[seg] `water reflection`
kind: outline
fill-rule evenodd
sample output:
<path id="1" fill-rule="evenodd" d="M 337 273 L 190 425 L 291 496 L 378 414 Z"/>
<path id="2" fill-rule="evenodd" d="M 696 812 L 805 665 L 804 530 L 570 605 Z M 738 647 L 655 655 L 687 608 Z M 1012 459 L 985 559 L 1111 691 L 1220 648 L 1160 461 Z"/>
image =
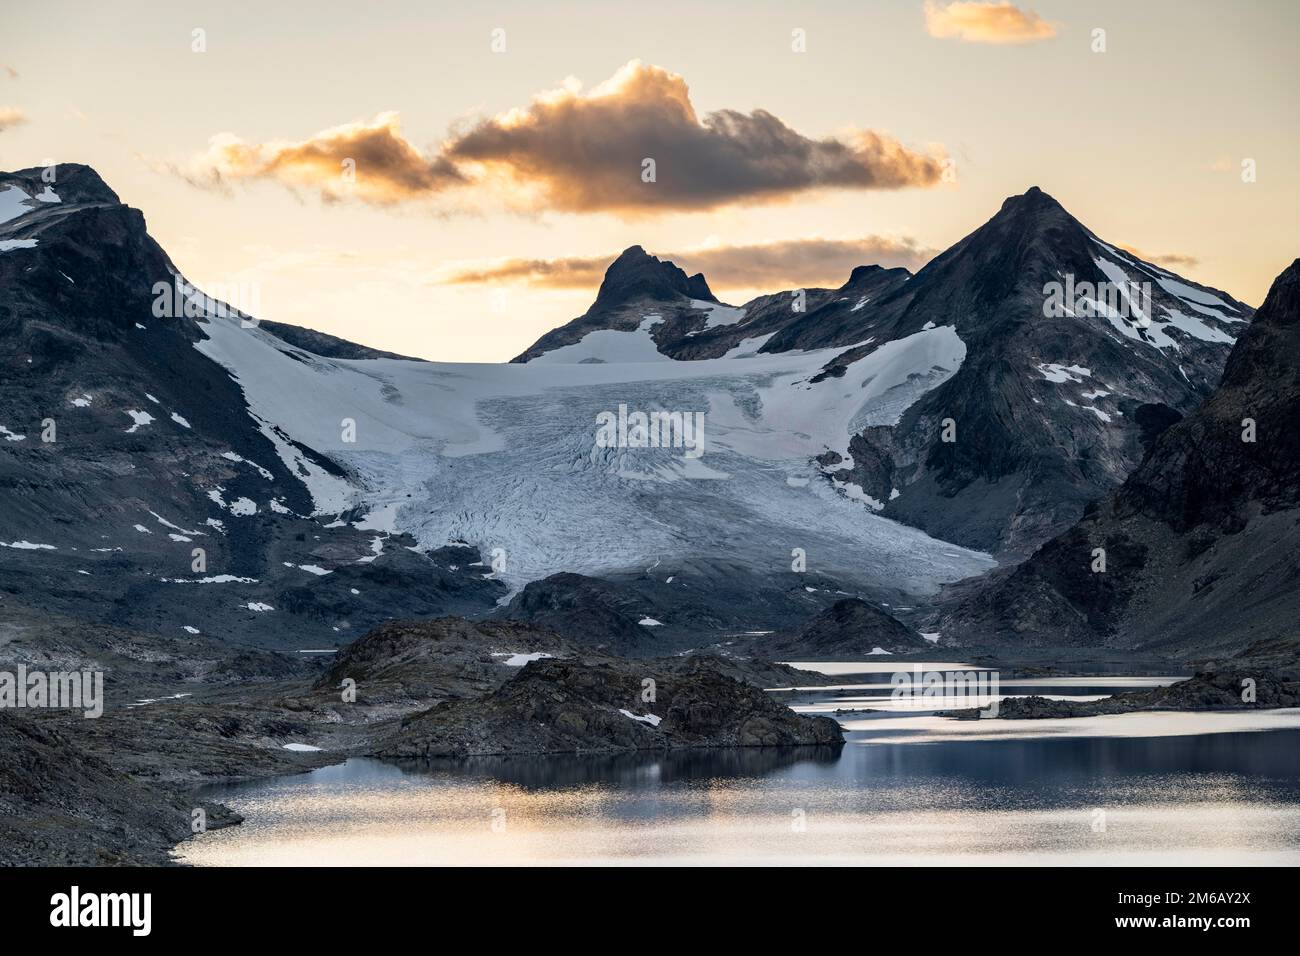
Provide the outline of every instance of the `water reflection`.
<path id="1" fill-rule="evenodd" d="M 400 761 L 395 764 L 408 773 L 485 778 L 530 789 L 549 789 L 597 784 L 616 787 L 645 785 L 648 781 L 665 784 L 722 777 L 740 779 L 756 778 L 804 764 L 832 765 L 839 759 L 842 747 L 818 747 L 702 749 L 660 752 L 643 752 L 608 755 L 567 755 L 563 757 L 504 757 L 425 761 Z"/>
<path id="2" fill-rule="evenodd" d="M 488 758 L 392 763 L 358 759 L 298 776 L 209 789 L 206 795 L 231 804 L 248 818 L 241 827 L 210 832 L 178 848 L 185 862 L 216 865 L 425 864 L 930 864 L 1055 865 L 1298 864 L 1300 853 L 1300 710 L 1215 714 L 1137 714 L 1063 721 L 955 721 L 936 714 L 858 712 L 841 718 L 848 742 L 841 748 L 752 748 L 586 756 Z M 1154 676 L 1026 677 L 1015 691 L 1083 696 L 1172 681 Z M 880 670 L 866 672 L 856 663 L 862 682 L 783 695 L 802 708 L 832 710 L 879 694 Z"/>

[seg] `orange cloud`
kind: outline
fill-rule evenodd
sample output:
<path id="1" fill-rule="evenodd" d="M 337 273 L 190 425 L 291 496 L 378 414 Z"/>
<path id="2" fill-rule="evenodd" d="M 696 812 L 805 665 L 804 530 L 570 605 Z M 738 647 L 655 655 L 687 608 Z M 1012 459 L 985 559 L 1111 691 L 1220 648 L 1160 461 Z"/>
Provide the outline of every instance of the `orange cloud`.
<path id="1" fill-rule="evenodd" d="M 927 30 L 931 36 L 947 39 L 954 38 L 965 42 L 1003 44 L 1024 44 L 1052 38 L 1057 34 L 1055 28 L 1033 11 L 1022 10 L 1010 2 L 957 2 L 941 5 L 933 0 L 927 0 L 924 10 Z"/>
<path id="2" fill-rule="evenodd" d="M 908 239 L 869 237 L 854 240 L 808 239 L 753 244 L 704 247 L 662 255 L 690 273 L 703 272 L 714 288 L 769 289 L 799 287 L 837 287 L 845 282 L 854 266 L 874 263 L 889 267 L 901 266 L 915 272 L 937 252 Z M 599 256 L 540 259 L 515 258 L 454 268 L 440 280 L 445 284 L 522 284 L 555 289 L 594 289 L 599 285 L 607 267 L 619 254 L 615 252 Z"/>
<path id="3" fill-rule="evenodd" d="M 26 117 L 23 111 L 16 107 L 0 107 L 0 132 L 26 122 Z"/>
<path id="4" fill-rule="evenodd" d="M 1191 255 L 1180 253 L 1152 254 L 1144 251 L 1134 246 L 1120 244 L 1120 248 L 1149 263 L 1174 269 L 1194 267 L 1200 263 L 1199 258 Z"/>
<path id="5" fill-rule="evenodd" d="M 815 139 L 800 134 L 769 112 L 723 110 L 698 117 L 683 77 L 633 60 L 606 82 L 585 93 L 575 81 L 535 97 L 530 104 L 455 131 L 435 150 L 424 152 L 402 136 L 396 113 L 323 131 L 305 141 L 250 144 L 228 133 L 212 138 L 208 151 L 177 171 L 196 184 L 223 187 L 237 180 L 269 179 L 293 188 L 314 188 L 327 200 L 352 198 L 380 204 L 429 198 L 455 188 L 480 208 L 496 200 L 517 211 L 610 212 L 630 216 L 784 200 L 803 192 L 827 189 L 893 189 L 939 183 L 943 156 L 912 150 L 882 131 L 860 130 L 838 137 Z M 356 182 L 346 182 L 339 172 L 345 160 L 355 160 Z"/>
<path id="6" fill-rule="evenodd" d="M 398 113 L 387 112 L 368 123 L 351 123 L 327 129 L 302 142 L 279 141 L 252 145 L 227 132 L 213 137 L 206 152 L 183 167 L 171 167 L 196 185 L 224 188 L 237 181 L 272 180 L 291 188 L 317 191 L 327 202 L 352 198 L 381 205 L 433 194 L 463 178 L 445 157 L 425 155 L 402 135 Z"/>

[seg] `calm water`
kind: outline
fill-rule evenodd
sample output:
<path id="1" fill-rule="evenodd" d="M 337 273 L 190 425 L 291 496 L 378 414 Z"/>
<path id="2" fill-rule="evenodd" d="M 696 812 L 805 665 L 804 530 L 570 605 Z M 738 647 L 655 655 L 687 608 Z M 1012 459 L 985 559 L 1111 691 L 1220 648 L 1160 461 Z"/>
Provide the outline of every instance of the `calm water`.
<path id="1" fill-rule="evenodd" d="M 853 676 L 841 686 L 788 692 L 781 696 L 802 712 L 838 713 L 849 741 L 842 749 L 760 749 L 587 757 L 492 758 L 413 765 L 358 759 L 298 776 L 207 791 L 248 818 L 240 827 L 209 833 L 178 848 L 178 858 L 199 865 L 365 864 L 824 863 L 899 865 L 945 863 L 1042 864 L 1300 864 L 1300 711 L 1270 711 L 1217 715 L 1149 714 L 1057 721 L 955 721 L 889 700 L 889 675 L 897 666 L 874 663 L 836 672 Z M 1176 679 L 1103 676 L 1001 682 L 1001 694 L 1037 693 L 1063 697 L 1090 697 Z"/>

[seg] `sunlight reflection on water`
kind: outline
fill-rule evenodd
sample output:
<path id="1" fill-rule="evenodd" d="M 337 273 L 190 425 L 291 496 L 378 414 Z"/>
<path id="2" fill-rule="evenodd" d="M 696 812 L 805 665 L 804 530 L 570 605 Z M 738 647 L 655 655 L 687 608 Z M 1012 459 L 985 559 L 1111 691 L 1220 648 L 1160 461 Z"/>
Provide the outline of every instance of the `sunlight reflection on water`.
<path id="1" fill-rule="evenodd" d="M 1144 714 L 1046 721 L 956 721 L 930 714 L 857 714 L 845 719 L 846 747 L 673 752 L 588 756 L 492 758 L 401 765 L 360 758 L 297 776 L 209 790 L 206 796 L 226 802 L 248 818 L 240 827 L 210 832 L 177 848 L 178 859 L 197 865 L 753 864 L 1232 865 L 1296 865 L 1300 853 L 1300 711 L 1213 714 Z M 1073 696 L 1106 692 L 1106 685 L 1174 678 L 1042 678 L 1041 691 Z M 861 707 L 863 684 L 796 693 L 803 708 Z"/>

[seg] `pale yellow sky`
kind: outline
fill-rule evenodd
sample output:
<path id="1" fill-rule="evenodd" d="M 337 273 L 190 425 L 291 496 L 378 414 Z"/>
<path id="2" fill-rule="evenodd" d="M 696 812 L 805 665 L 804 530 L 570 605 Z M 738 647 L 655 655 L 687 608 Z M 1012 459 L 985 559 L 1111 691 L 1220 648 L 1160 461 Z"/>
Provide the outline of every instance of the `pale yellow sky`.
<path id="1" fill-rule="evenodd" d="M 910 240 L 922 248 L 943 249 L 992 215 L 1006 196 L 1039 184 L 1102 237 L 1154 256 L 1181 255 L 1196 261 L 1173 269 L 1257 305 L 1272 278 L 1299 253 L 1294 225 L 1300 218 L 1297 44 L 1300 4 L 1277 2 L 1032 2 L 1019 5 L 1047 25 L 1031 43 L 983 43 L 931 36 L 920 0 L 842 3 L 473 4 L 382 3 L 69 3 L 47 0 L 6 10 L 0 46 L 0 107 L 21 110 L 26 121 L 0 130 L 0 169 L 69 161 L 91 163 L 126 201 L 144 211 L 152 233 L 198 284 L 258 283 L 261 317 L 307 325 L 370 345 L 436 359 L 486 361 L 511 358 L 543 332 L 586 310 L 596 290 L 550 290 L 522 285 L 447 285 L 448 272 L 501 259 L 609 256 L 636 242 L 653 252 L 822 238 Z M 250 144 L 305 141 L 328 129 L 398 111 L 404 138 L 427 158 L 479 121 L 528 104 L 572 76 L 590 91 L 634 59 L 682 77 L 695 113 L 766 110 L 804 138 L 852 140 L 851 130 L 882 130 L 916 153 L 943 152 L 955 159 L 956 183 L 888 190 L 854 187 L 791 192 L 776 204 L 743 191 L 712 209 L 629 216 L 627 210 L 503 209 L 500 184 L 493 182 L 390 206 L 321 201 L 317 193 L 265 178 L 236 182 L 228 192 L 197 188 L 166 167 L 192 167 L 216 134 L 229 133 Z M 733 288 L 714 282 L 719 297 L 736 303 L 768 288 Z M 1241 160 L 1255 160 L 1258 180 L 1242 183 Z M 794 29 L 806 32 L 806 53 L 791 50 Z M 205 30 L 206 52 L 192 52 L 194 29 Z M 1106 52 L 1092 51 L 1096 28 L 1105 29 Z M 505 29 L 505 51 L 492 52 L 496 28 Z M 587 170 L 560 170 L 580 184 Z"/>

